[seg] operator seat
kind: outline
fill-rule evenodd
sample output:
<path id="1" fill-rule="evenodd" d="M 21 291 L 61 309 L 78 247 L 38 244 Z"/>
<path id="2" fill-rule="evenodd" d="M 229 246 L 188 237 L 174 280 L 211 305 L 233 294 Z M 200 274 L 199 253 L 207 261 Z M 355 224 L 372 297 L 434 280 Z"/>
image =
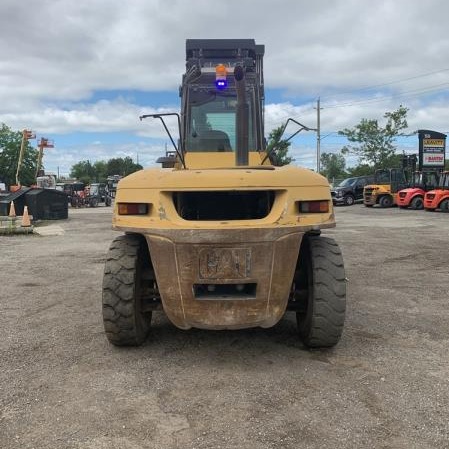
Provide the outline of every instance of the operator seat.
<path id="1" fill-rule="evenodd" d="M 196 145 L 198 151 L 225 152 L 233 151 L 232 150 L 229 137 L 225 132 L 217 130 L 206 130 L 201 133 L 198 137 L 198 141 Z"/>

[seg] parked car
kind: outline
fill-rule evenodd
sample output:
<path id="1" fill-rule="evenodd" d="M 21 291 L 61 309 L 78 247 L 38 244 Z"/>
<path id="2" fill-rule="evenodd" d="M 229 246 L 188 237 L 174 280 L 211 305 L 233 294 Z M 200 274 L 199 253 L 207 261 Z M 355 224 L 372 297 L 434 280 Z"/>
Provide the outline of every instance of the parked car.
<path id="1" fill-rule="evenodd" d="M 374 176 L 363 176 L 359 177 L 354 177 L 345 179 L 337 186 L 332 189 L 331 192 L 333 203 L 335 205 L 353 205 L 356 201 L 363 200 L 363 192 L 365 185 L 373 184 L 374 180 Z"/>

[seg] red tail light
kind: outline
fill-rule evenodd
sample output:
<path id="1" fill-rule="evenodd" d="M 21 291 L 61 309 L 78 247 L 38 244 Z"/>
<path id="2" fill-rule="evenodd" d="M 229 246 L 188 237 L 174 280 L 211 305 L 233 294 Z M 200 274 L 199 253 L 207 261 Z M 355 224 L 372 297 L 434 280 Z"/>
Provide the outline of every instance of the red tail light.
<path id="1" fill-rule="evenodd" d="M 145 215 L 148 213 L 150 205 L 145 203 L 118 203 L 118 214 L 121 215 Z"/>
<path id="2" fill-rule="evenodd" d="M 317 201 L 304 201 L 298 202 L 299 207 L 299 212 L 304 213 L 325 213 L 329 212 L 329 201 L 325 200 L 321 200 Z"/>

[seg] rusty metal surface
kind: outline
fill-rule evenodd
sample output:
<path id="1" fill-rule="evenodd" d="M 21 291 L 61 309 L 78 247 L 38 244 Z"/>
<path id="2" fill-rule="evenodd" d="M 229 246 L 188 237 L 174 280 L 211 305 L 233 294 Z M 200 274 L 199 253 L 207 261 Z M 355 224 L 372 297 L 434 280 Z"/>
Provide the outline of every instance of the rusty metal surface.
<path id="1" fill-rule="evenodd" d="M 144 235 L 148 242 L 164 310 L 171 321 L 179 328 L 186 329 L 193 327 L 211 329 L 233 329 L 253 327 L 271 327 L 279 321 L 286 309 L 299 248 L 303 233 L 295 228 L 274 228 L 245 230 L 238 229 L 217 231 L 217 230 L 150 231 Z M 225 284 L 236 285 L 256 284 L 255 295 L 234 294 L 202 299 L 195 296 L 194 286 L 199 284 L 217 286 Z"/>

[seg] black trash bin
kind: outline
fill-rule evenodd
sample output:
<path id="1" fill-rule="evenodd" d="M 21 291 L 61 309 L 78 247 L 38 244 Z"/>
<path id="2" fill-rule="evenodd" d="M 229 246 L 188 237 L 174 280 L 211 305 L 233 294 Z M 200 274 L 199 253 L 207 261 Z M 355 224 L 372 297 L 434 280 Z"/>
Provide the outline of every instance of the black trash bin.
<path id="1" fill-rule="evenodd" d="M 68 198 L 66 193 L 51 189 L 47 189 L 33 188 L 25 194 L 26 202 L 28 208 L 28 212 L 32 215 L 34 220 L 49 220 L 68 219 Z"/>

